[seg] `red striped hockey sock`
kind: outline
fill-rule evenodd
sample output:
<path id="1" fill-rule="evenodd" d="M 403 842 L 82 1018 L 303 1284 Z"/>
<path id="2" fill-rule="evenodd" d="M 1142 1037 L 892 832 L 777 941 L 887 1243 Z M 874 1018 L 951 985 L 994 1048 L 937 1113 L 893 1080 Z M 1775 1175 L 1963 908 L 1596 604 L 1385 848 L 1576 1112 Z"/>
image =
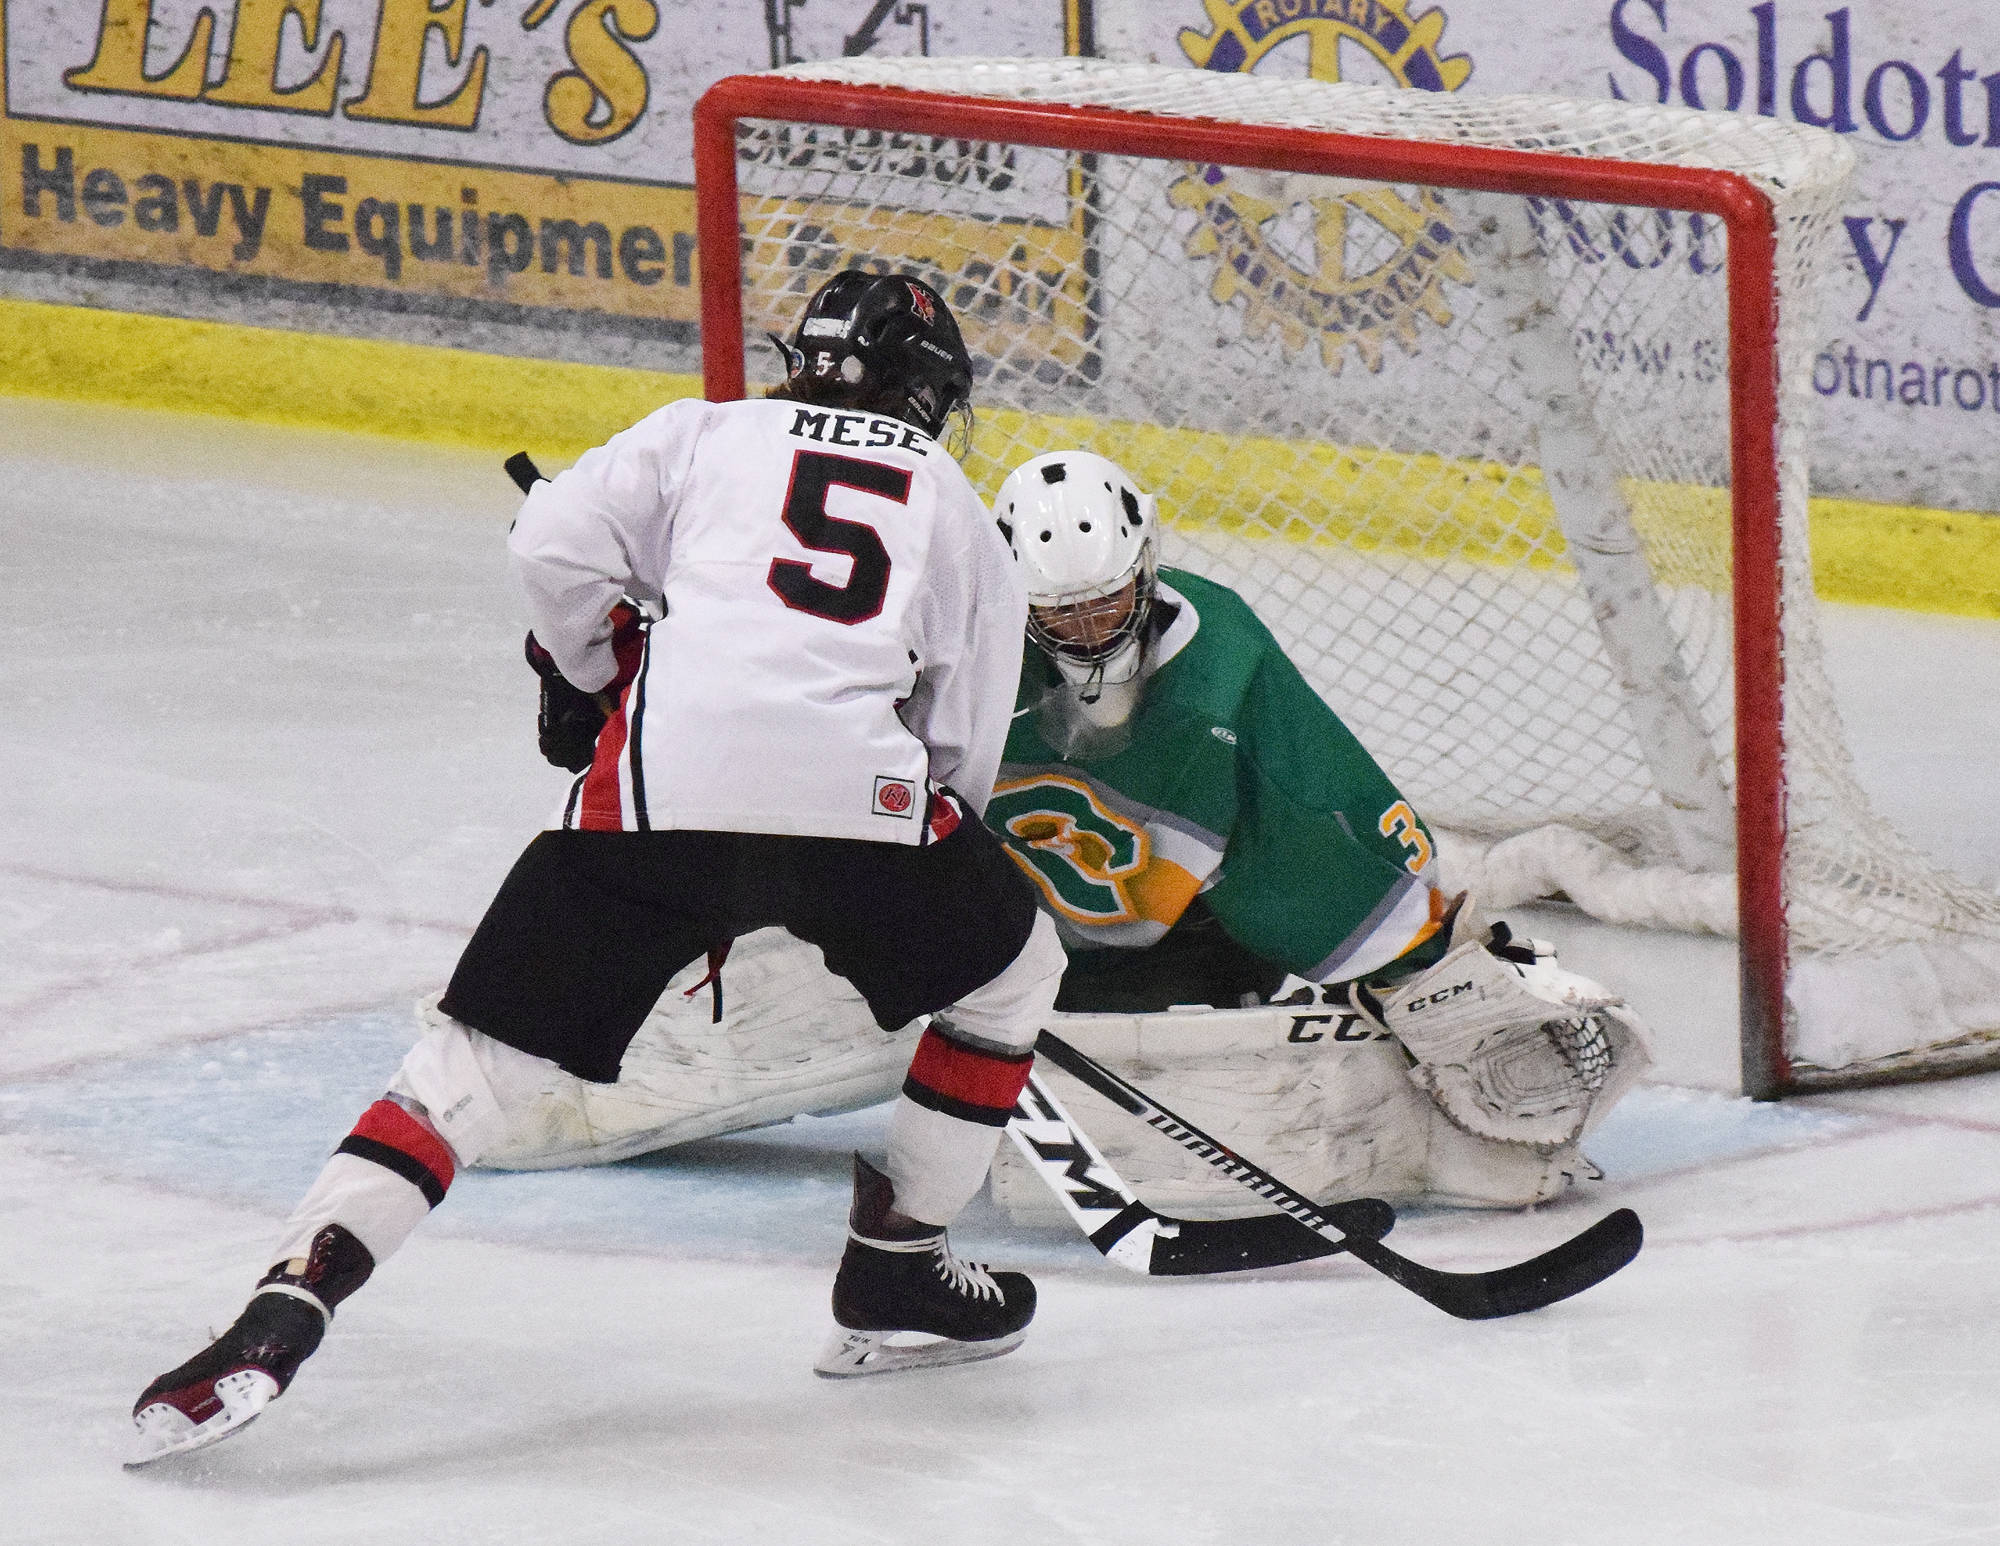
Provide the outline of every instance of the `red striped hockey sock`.
<path id="1" fill-rule="evenodd" d="M 1033 1062 L 1033 1052 L 1010 1053 L 978 1047 L 951 1038 L 934 1020 L 922 1035 L 901 1094 L 924 1107 L 965 1121 L 996 1128 L 1004 1127 L 1027 1080 Z"/>
<path id="2" fill-rule="evenodd" d="M 912 1218 L 938 1225 L 948 1224 L 979 1189 L 1002 1131 L 1028 1078 L 1034 1054 L 968 1043 L 935 1020 L 923 1034 L 890 1121 L 887 1172 L 895 1186 L 895 1209 Z"/>
<path id="3" fill-rule="evenodd" d="M 373 1264 L 387 1259 L 443 1198 L 455 1177 L 456 1159 L 450 1147 L 423 1118 L 390 1098 L 371 1104 L 329 1160 L 288 1221 L 275 1257 L 282 1266 L 297 1271 L 293 1264 L 308 1258 L 325 1230 L 332 1226 L 354 1237 Z"/>
<path id="4" fill-rule="evenodd" d="M 455 1164 L 451 1150 L 433 1128 L 393 1100 L 380 1099 L 368 1108 L 349 1135 L 338 1146 L 336 1152 L 368 1160 L 392 1171 L 419 1189 L 432 1209 L 441 1203 L 454 1178 Z"/>

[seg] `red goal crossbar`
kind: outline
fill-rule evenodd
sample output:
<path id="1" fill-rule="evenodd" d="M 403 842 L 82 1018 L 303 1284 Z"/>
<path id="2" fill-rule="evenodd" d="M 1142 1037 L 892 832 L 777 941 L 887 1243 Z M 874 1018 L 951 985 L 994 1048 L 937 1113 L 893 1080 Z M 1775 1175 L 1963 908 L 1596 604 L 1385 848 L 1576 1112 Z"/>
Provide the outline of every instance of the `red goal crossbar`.
<path id="1" fill-rule="evenodd" d="M 1787 929 L 1782 897 L 1786 827 L 1781 644 L 1776 228 L 1771 200 L 1741 173 L 1509 149 L 1420 142 L 1278 126 L 1165 116 L 1101 107 L 972 97 L 772 75 L 728 76 L 704 93 L 693 110 L 704 393 L 712 402 L 740 398 L 745 390 L 736 130 L 741 120 L 765 120 L 991 141 L 1063 151 L 1185 161 L 1701 213 L 1719 219 L 1727 231 L 1737 798 L 1737 857 L 1743 1086 L 1754 1098 L 1771 1099 L 1794 1087 L 1784 1036 Z"/>

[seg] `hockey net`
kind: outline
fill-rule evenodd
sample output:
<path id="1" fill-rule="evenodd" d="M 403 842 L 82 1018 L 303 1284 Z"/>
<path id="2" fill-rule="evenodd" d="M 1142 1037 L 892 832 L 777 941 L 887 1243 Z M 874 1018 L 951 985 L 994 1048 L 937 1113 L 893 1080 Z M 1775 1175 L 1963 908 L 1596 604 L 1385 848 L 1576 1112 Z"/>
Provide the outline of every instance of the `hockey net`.
<path id="1" fill-rule="evenodd" d="M 705 365 L 714 398 L 776 383 L 782 363 L 763 335 L 787 333 L 817 284 L 849 265 L 922 275 L 951 301 L 976 361 L 978 428 L 966 469 L 986 495 L 1025 457 L 1079 445 L 1112 457 L 1161 498 L 1165 560 L 1237 587 L 1439 834 L 1449 884 L 1470 884 L 1494 907 L 1557 894 L 1608 920 L 1741 938 L 1746 1086 L 1755 1093 L 1953 1070 L 2000 1053 L 2000 902 L 1934 867 L 1871 809 L 1855 778 L 1818 644 L 1806 522 L 1814 283 L 1852 159 L 1834 136 L 1747 116 L 1537 97 L 1479 98 L 1080 60 L 854 59 L 723 81 L 697 110 Z"/>

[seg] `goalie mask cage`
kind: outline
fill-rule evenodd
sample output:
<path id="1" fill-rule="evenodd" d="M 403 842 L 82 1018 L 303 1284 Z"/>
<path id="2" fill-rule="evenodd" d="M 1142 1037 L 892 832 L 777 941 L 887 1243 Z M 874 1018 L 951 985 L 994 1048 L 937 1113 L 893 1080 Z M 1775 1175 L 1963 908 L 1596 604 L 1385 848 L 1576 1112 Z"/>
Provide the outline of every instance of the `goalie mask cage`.
<path id="1" fill-rule="evenodd" d="M 765 333 L 787 335 L 817 284 L 849 265 L 922 276 L 951 301 L 975 360 L 977 428 L 965 468 L 985 496 L 1025 457 L 1077 446 L 1109 455 L 1161 498 L 1164 558 L 1234 585 L 1427 819 L 1438 838 L 1445 883 L 1499 907 L 1558 894 L 1608 921 L 1736 936 L 1740 951 L 1744 1086 L 1752 1095 L 1919 1076 L 2000 1062 L 2000 900 L 1942 872 L 1873 812 L 1856 781 L 1822 663 L 1807 549 L 1807 440 L 1816 276 L 1852 160 L 1834 135 L 1750 116 L 1526 96 L 1478 98 L 1097 61 L 853 59 L 722 80 L 695 110 L 705 385 L 712 400 L 744 395 L 748 343 L 763 384 L 783 379 Z"/>

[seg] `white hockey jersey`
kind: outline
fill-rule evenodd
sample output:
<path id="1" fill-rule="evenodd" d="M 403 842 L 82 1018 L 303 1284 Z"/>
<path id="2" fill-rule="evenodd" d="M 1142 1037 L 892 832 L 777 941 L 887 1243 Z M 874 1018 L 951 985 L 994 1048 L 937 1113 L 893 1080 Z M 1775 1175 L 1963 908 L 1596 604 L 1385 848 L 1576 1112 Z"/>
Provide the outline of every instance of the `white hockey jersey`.
<path id="1" fill-rule="evenodd" d="M 950 785 L 974 810 L 984 812 L 1006 737 L 1020 664 L 1027 600 L 1009 549 L 958 465 L 933 439 L 893 418 L 769 399 L 713 404 L 691 399 L 662 408 L 529 494 L 508 542 L 534 633 L 573 685 L 595 692 L 616 675 L 607 615 L 622 593 L 662 605 L 637 677 L 598 740 L 596 761 L 571 790 L 559 824 L 593 830 L 701 829 L 842 837 L 915 844 L 923 840 L 927 782 Z"/>

